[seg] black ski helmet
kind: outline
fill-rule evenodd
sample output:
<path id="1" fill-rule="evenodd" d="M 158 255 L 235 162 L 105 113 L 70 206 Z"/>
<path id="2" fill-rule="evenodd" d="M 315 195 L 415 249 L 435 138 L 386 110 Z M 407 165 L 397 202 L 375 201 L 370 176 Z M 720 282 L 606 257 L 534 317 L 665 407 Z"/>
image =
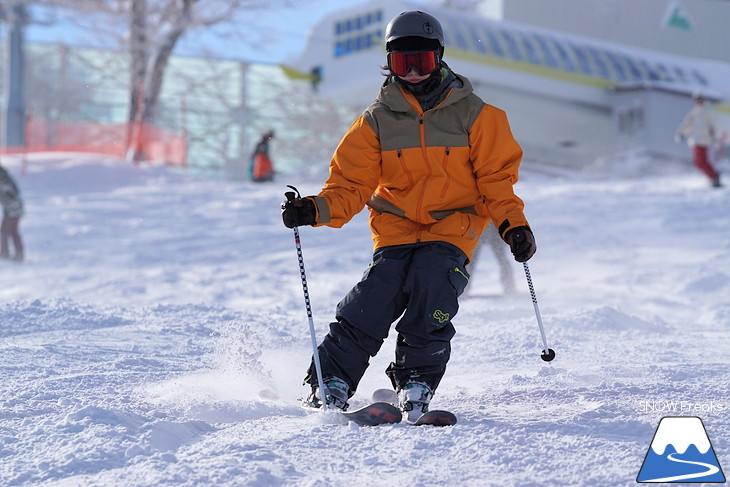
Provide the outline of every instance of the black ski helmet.
<path id="1" fill-rule="evenodd" d="M 439 21 L 431 15 L 422 11 L 416 10 L 403 12 L 392 19 L 388 24 L 385 31 L 385 36 L 386 50 L 390 52 L 390 42 L 406 37 L 417 37 L 434 40 L 438 42 L 437 48 L 443 49 L 444 45 L 444 36 L 442 27 Z"/>

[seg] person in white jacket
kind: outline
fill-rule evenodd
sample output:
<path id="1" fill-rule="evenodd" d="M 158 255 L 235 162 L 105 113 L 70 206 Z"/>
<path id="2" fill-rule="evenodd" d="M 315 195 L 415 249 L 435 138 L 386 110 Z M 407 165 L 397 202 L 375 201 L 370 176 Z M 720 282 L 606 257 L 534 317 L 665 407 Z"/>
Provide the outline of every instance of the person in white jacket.
<path id="1" fill-rule="evenodd" d="M 695 105 L 686 115 L 676 131 L 675 141 L 686 141 L 691 149 L 695 166 L 703 172 L 711 181 L 712 187 L 721 187 L 720 176 L 718 172 L 712 165 L 708 156 L 708 148 L 715 140 L 718 135 L 718 125 L 711 106 L 707 103 L 705 98 L 700 94 L 693 95 Z"/>

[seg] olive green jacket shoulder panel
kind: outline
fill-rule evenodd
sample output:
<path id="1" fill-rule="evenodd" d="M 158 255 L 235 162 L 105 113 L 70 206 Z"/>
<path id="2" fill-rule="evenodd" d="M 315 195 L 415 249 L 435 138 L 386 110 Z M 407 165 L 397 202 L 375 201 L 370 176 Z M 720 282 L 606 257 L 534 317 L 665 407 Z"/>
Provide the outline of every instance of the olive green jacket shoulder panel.
<path id="1" fill-rule="evenodd" d="M 382 151 L 386 151 L 419 147 L 423 145 L 427 147 L 469 147 L 468 134 L 485 103 L 474 94 L 471 83 L 465 78 L 456 76 L 460 86 L 451 88 L 445 99 L 434 108 L 424 114 L 416 104 L 409 103 L 405 89 L 398 83 L 385 84 L 376 100 L 364 111 L 363 116 L 373 130 L 379 137 Z M 423 117 L 427 118 L 429 122 L 424 124 L 424 138 L 421 140 L 421 125 L 424 121 Z"/>

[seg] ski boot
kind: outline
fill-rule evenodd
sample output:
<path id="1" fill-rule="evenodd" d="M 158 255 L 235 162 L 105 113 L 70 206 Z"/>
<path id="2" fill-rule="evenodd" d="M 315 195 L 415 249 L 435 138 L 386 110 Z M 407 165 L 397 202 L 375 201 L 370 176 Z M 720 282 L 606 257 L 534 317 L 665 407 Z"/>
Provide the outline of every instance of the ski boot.
<path id="1" fill-rule="evenodd" d="M 349 387 L 343 380 L 336 378 L 329 378 L 324 381 L 327 387 L 327 404 L 328 408 L 334 408 L 345 412 L 350 405 L 346 402 L 349 398 Z M 305 401 L 305 405 L 315 408 L 322 408 L 320 389 L 316 384 L 312 386 L 312 391 Z"/>
<path id="2" fill-rule="evenodd" d="M 403 418 L 411 423 L 415 423 L 422 414 L 427 412 L 430 401 L 434 393 L 425 383 L 413 381 L 408 381 L 405 386 L 397 391 L 398 399 L 398 407 L 403 413 Z"/>

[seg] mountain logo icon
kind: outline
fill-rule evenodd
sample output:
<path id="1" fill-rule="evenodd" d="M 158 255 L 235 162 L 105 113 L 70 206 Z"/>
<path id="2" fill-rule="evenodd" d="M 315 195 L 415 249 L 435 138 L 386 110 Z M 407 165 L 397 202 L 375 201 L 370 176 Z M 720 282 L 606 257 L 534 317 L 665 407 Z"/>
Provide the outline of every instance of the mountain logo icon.
<path id="1" fill-rule="evenodd" d="M 724 483 L 726 480 L 702 421 L 699 417 L 684 416 L 680 417 L 664 417 L 660 421 L 636 481 L 642 483 L 670 483 L 674 482 L 697 483 Z"/>

